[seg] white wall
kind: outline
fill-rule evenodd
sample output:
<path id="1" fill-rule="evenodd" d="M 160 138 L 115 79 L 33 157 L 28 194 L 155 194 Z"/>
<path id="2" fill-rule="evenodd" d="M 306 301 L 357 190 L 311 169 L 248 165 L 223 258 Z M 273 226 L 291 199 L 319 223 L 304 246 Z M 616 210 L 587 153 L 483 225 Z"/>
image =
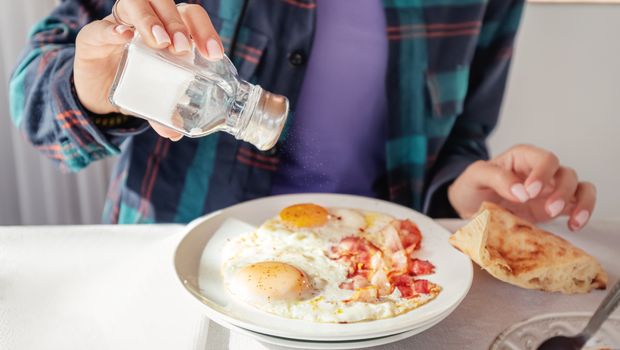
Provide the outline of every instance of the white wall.
<path id="1" fill-rule="evenodd" d="M 45 159 L 30 146 L 13 126 L 9 115 L 8 94 L 8 83 L 10 75 L 16 64 L 19 54 L 25 46 L 27 33 L 34 24 L 50 12 L 57 0 L 23 0 L 15 1 L 3 0 L 0 15 L 0 225 L 29 224 L 50 224 L 99 223 L 108 181 L 108 173 L 111 162 L 99 162 L 80 174 L 62 174 L 51 161 Z"/>
<path id="2" fill-rule="evenodd" d="M 595 5 L 529 4 L 526 8 L 519 37 L 500 124 L 490 141 L 491 150 L 496 154 L 516 143 L 531 143 L 554 151 L 564 163 L 574 168 L 582 178 L 592 182 L 598 187 L 598 202 L 594 215 L 598 217 L 619 217 L 620 189 L 620 5 Z"/>

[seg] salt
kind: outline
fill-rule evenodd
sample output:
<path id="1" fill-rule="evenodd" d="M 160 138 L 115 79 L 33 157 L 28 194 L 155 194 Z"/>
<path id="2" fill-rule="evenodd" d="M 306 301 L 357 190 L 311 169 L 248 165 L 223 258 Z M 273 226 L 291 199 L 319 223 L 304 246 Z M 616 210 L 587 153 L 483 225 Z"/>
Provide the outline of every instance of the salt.
<path id="1" fill-rule="evenodd" d="M 265 150 L 271 148 L 277 141 L 288 115 L 288 100 L 283 96 L 272 94 L 257 86 L 240 79 L 235 68 L 227 57 L 217 62 L 208 62 L 195 50 L 183 56 L 174 55 L 166 50 L 157 50 L 150 48 L 137 37 L 128 46 L 116 76 L 110 99 L 122 112 L 156 122 L 190 137 L 198 137 L 207 135 L 217 131 L 225 131 L 237 138 L 254 144 L 258 149 Z"/>
<path id="2" fill-rule="evenodd" d="M 167 125 L 173 124 L 172 120 L 178 102 L 185 93 L 190 83 L 194 78 L 194 74 L 180 67 L 168 63 L 155 56 L 152 52 L 139 45 L 130 45 L 125 66 L 122 77 L 118 82 L 112 98 L 114 104 L 122 107 L 123 111 L 148 119 L 152 119 Z"/>

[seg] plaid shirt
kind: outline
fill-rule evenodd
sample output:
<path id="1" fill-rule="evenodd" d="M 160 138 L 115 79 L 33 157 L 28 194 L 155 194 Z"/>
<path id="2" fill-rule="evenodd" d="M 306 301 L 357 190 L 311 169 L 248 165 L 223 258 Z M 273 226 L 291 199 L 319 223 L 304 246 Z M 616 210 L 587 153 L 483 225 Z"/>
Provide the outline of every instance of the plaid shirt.
<path id="1" fill-rule="evenodd" d="M 35 148 L 70 171 L 76 171 L 101 158 L 121 154 L 111 180 L 103 221 L 112 223 L 186 222 L 211 211 L 243 201 L 271 194 L 271 177 L 278 168 L 279 146 L 264 153 L 223 133 L 173 143 L 156 135 L 141 119 L 120 115 L 96 116 L 83 107 L 76 96 L 72 78 L 76 36 L 81 27 L 110 13 L 114 0 L 63 0 L 50 16 L 33 28 L 27 49 L 10 82 L 12 120 Z M 446 188 L 471 162 L 489 157 L 484 141 L 496 123 L 506 82 L 515 34 L 522 14 L 523 0 L 383 0 L 387 24 L 386 32 L 389 42 L 389 60 L 386 81 L 389 110 L 389 133 L 385 148 L 387 163 L 384 189 L 378 196 L 436 216 L 454 215 L 447 199 Z M 312 46 L 316 0 L 248 0 L 245 14 L 241 16 L 244 0 L 195 0 L 206 8 L 242 78 L 289 97 L 293 112 L 305 71 L 305 66 L 291 63 L 290 57 L 308 55 Z"/>

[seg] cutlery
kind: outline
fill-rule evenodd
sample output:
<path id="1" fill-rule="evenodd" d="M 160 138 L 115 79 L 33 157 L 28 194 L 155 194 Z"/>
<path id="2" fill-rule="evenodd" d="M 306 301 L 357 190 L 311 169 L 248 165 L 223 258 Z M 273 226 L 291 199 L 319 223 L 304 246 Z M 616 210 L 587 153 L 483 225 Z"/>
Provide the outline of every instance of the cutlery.
<path id="1" fill-rule="evenodd" d="M 616 308 L 620 301 L 620 281 L 618 281 L 610 291 L 595 312 L 584 329 L 578 334 L 574 336 L 556 336 L 548 339 L 538 346 L 537 350 L 580 350 L 587 342 L 599 329 L 604 322 Z"/>

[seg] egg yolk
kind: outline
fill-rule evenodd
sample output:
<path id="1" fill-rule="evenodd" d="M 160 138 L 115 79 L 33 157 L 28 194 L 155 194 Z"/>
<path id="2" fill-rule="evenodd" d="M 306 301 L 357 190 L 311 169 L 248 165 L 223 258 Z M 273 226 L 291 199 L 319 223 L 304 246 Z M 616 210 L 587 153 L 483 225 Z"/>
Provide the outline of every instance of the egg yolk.
<path id="1" fill-rule="evenodd" d="M 236 276 L 238 290 L 244 297 L 250 301 L 266 302 L 275 301 L 288 301 L 305 299 L 310 294 L 312 289 L 308 280 L 304 272 L 289 264 L 280 262 L 259 262 L 244 267 L 239 270 Z"/>
<path id="2" fill-rule="evenodd" d="M 284 208 L 279 214 L 280 218 L 284 223 L 293 227 L 300 228 L 315 227 L 324 225 L 327 221 L 329 215 L 327 209 L 315 204 L 298 204 Z"/>

